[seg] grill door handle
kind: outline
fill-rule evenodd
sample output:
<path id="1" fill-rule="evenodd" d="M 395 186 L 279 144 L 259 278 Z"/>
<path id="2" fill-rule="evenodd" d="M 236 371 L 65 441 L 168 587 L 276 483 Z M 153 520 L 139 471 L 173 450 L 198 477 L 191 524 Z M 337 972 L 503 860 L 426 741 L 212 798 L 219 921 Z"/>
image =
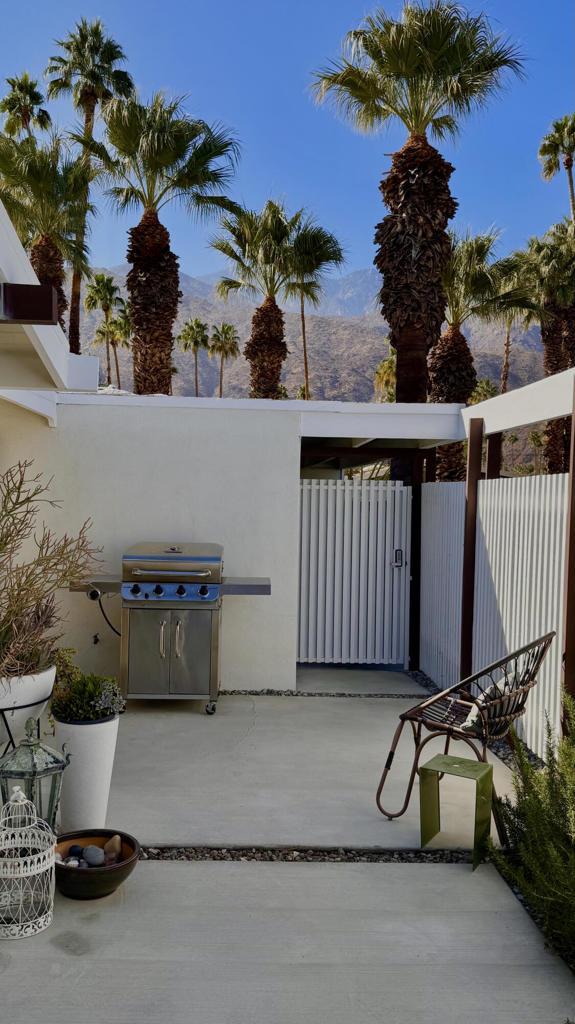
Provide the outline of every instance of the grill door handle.
<path id="1" fill-rule="evenodd" d="M 212 575 L 211 570 L 191 570 L 183 571 L 158 569 L 156 573 L 152 570 L 144 570 L 137 568 L 131 570 L 132 575 L 139 576 L 148 576 L 152 575 L 155 579 L 156 575 L 163 577 L 167 576 L 188 578 L 191 576 L 208 577 Z"/>
<path id="2" fill-rule="evenodd" d="M 160 624 L 159 639 L 159 647 L 160 657 L 165 660 L 165 634 L 166 620 L 162 620 Z"/>
<path id="3" fill-rule="evenodd" d="M 175 639 L 175 654 L 176 658 L 180 658 L 181 656 L 180 640 L 181 626 L 181 620 L 176 620 Z"/>

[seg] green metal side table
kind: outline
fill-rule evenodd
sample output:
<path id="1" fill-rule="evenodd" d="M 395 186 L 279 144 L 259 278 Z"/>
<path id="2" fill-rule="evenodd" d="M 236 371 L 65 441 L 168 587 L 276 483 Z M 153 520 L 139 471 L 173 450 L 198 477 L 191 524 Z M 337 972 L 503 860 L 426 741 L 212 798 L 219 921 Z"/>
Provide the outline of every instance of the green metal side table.
<path id="1" fill-rule="evenodd" d="M 493 769 L 491 764 L 439 753 L 419 769 L 421 847 L 425 846 L 440 830 L 439 778 L 442 773 L 474 780 L 476 784 L 475 817 L 473 855 L 473 871 L 481 861 L 490 832 L 491 814 L 492 807 Z"/>

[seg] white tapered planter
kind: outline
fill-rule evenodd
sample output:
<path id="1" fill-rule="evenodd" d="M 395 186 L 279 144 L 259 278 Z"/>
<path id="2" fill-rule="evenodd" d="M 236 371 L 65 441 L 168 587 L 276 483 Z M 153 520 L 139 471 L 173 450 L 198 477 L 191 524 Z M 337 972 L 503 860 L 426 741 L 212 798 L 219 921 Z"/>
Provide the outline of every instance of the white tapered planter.
<path id="1" fill-rule="evenodd" d="M 64 722 L 56 720 L 56 743 L 60 750 L 65 742 L 72 759 L 63 777 L 60 807 L 60 833 L 87 829 L 105 827 L 110 787 L 118 732 L 119 716 L 111 718 L 95 722 Z"/>
<path id="2" fill-rule="evenodd" d="M 13 739 L 16 743 L 24 736 L 26 720 L 31 717 L 38 720 L 42 714 L 53 689 L 56 670 L 54 665 L 40 672 L 16 677 L 0 678 L 0 712 L 4 712 L 8 726 Z M 0 746 L 6 738 L 3 718 L 0 714 Z"/>

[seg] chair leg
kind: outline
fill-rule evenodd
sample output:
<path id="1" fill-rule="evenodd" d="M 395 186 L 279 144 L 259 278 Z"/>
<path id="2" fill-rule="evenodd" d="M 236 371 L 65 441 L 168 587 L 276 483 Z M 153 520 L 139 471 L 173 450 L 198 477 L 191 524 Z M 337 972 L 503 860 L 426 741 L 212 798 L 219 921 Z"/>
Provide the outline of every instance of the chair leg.
<path id="1" fill-rule="evenodd" d="M 390 749 L 388 753 L 383 772 L 381 776 L 376 795 L 376 804 L 381 813 L 390 820 L 394 817 L 400 816 L 406 808 L 406 804 L 397 814 L 387 812 L 383 807 L 381 803 L 381 795 L 387 778 L 392 766 L 396 749 L 404 727 L 407 720 L 400 720 L 395 732 Z"/>
<path id="2" fill-rule="evenodd" d="M 376 801 L 379 811 L 390 820 L 403 815 L 408 807 L 418 767 L 418 763 L 421 750 L 428 740 L 421 741 L 421 723 L 416 728 L 414 723 L 410 721 L 413 731 L 413 737 L 415 746 L 414 757 L 404 800 L 400 810 L 396 812 L 386 811 L 381 802 L 381 796 L 385 782 L 391 768 L 396 748 L 398 744 L 405 721 L 401 721 L 397 729 L 386 762 L 376 795 Z"/>

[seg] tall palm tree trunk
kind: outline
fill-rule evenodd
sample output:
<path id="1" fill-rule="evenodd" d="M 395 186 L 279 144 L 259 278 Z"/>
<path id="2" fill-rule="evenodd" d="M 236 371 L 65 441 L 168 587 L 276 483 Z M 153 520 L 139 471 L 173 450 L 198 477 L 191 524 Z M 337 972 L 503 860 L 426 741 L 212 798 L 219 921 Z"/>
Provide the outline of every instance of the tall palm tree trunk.
<path id="1" fill-rule="evenodd" d="M 120 391 L 121 389 L 121 384 L 120 369 L 118 355 L 117 344 L 112 341 L 112 349 L 114 357 L 117 386 Z"/>
<path id="2" fill-rule="evenodd" d="M 173 326 L 177 315 L 178 303 L 180 297 L 178 259 L 170 250 L 170 237 L 166 228 L 160 223 L 157 212 L 153 209 L 146 209 L 139 224 L 129 231 L 128 260 L 133 266 L 126 277 L 133 325 L 132 338 L 133 356 L 134 390 L 136 394 L 170 393 L 172 377 Z"/>
<path id="3" fill-rule="evenodd" d="M 111 365 L 111 359 L 109 331 L 110 310 L 105 310 L 104 314 L 106 354 L 106 385 L 110 386 L 112 382 Z"/>
<path id="4" fill-rule="evenodd" d="M 70 352 L 80 354 L 80 312 L 82 275 L 80 270 L 74 267 L 72 275 L 68 329 L 68 337 Z M 93 134 L 95 116 L 96 100 L 85 109 L 84 124 L 84 137 L 91 142 Z M 76 234 L 76 238 L 79 246 L 84 246 L 86 231 L 87 210 L 89 197 L 89 186 L 85 193 L 83 220 Z M 88 150 L 84 148 L 83 157 L 86 166 L 90 166 L 90 156 Z"/>
<path id="5" fill-rule="evenodd" d="M 380 189 L 389 213 L 376 228 L 375 241 L 378 248 L 374 262 L 384 279 L 380 294 L 382 312 L 390 327 L 390 342 L 397 352 L 396 402 L 426 402 L 428 389 L 427 356 L 429 350 L 439 339 L 446 308 L 446 298 L 442 284 L 442 275 L 451 254 L 451 244 L 446 228 L 458 207 L 449 190 L 449 180 L 454 168 L 428 142 L 424 135 L 412 135 L 398 152 L 394 154 L 390 171 L 381 182 Z"/>
<path id="6" fill-rule="evenodd" d="M 308 360 L 306 331 L 305 308 L 305 301 L 303 295 L 300 295 L 300 315 L 302 334 L 303 362 L 304 362 L 304 396 L 307 401 L 311 398 Z"/>
<path id="7" fill-rule="evenodd" d="M 224 364 L 224 358 L 223 354 L 220 358 L 220 364 L 219 387 L 219 397 L 222 398 L 223 396 L 223 386 Z"/>
<path id="8" fill-rule="evenodd" d="M 467 404 L 477 383 L 477 378 L 473 358 L 466 339 L 459 326 L 454 324 L 447 328 L 436 345 L 431 350 L 429 357 L 430 400 L 434 402 Z M 459 442 L 439 447 L 437 451 L 436 472 L 437 479 L 443 481 L 464 481 L 466 472 L 464 445 Z"/>
<path id="9" fill-rule="evenodd" d="M 57 297 L 58 319 L 60 325 L 64 331 L 64 315 L 68 305 L 63 286 L 65 275 L 63 258 L 59 250 L 49 235 L 43 235 L 33 245 L 30 251 L 30 261 L 37 276 L 40 284 L 52 286 L 56 291 Z"/>
<path id="10" fill-rule="evenodd" d="M 195 396 L 199 398 L 199 386 L 198 363 L 198 354 L 197 349 L 194 353 L 195 375 Z"/>
<path id="11" fill-rule="evenodd" d="M 268 295 L 261 306 L 256 309 L 252 318 L 251 334 L 243 352 L 250 365 L 250 397 L 278 399 L 282 367 L 287 355 L 287 348 L 284 338 L 284 317 L 274 298 Z"/>
<path id="12" fill-rule="evenodd" d="M 564 341 L 564 326 L 560 309 L 548 307 L 549 316 L 543 316 L 541 324 L 541 332 L 544 354 L 544 368 L 545 376 L 550 376 L 566 369 L 566 363 Z M 568 468 L 569 434 L 569 418 L 561 418 L 547 422 L 544 434 L 544 456 L 547 473 L 559 473 L 566 472 Z"/>
<path id="13" fill-rule="evenodd" d="M 503 352 L 503 357 L 500 384 L 500 393 L 504 395 L 508 390 L 510 364 L 511 344 L 511 324 L 509 321 L 506 325 L 506 329 Z"/>

